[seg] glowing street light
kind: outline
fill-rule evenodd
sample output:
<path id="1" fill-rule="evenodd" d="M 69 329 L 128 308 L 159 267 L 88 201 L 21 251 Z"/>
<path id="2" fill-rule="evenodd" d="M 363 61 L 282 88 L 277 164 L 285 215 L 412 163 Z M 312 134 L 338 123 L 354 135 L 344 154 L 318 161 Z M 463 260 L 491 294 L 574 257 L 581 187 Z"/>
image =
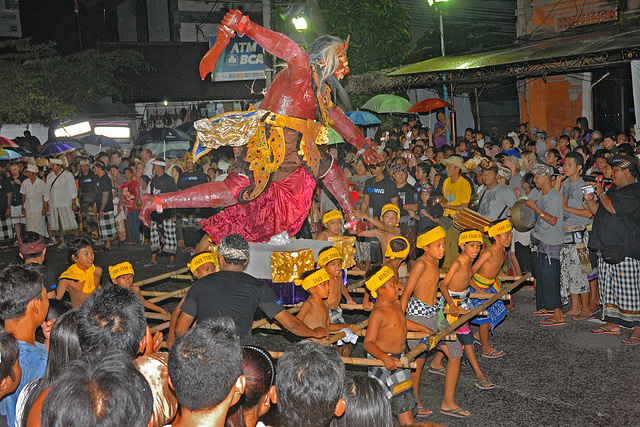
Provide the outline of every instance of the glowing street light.
<path id="1" fill-rule="evenodd" d="M 300 31 L 301 30 L 305 30 L 308 28 L 306 19 L 305 18 L 300 16 L 292 19 L 292 22 L 296 30 Z"/>
<path id="2" fill-rule="evenodd" d="M 85 121 L 86 122 L 82 122 L 70 125 L 63 125 L 59 128 L 54 130 L 54 135 L 57 137 L 71 137 L 91 132 L 92 130 L 90 123 Z"/>
<path id="3" fill-rule="evenodd" d="M 429 6 L 433 6 L 435 2 L 445 2 L 449 0 L 427 0 L 429 5 Z"/>

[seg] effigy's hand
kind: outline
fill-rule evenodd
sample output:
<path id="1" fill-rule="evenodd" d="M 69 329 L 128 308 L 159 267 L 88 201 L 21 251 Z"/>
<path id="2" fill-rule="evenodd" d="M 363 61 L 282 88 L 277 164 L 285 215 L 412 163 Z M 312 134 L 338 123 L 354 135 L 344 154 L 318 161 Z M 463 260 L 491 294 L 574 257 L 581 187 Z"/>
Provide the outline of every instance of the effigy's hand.
<path id="1" fill-rule="evenodd" d="M 371 145 L 363 152 L 362 156 L 365 163 L 370 165 L 372 164 L 376 164 L 382 161 L 382 156 L 378 152 L 378 147 L 375 143 L 368 139 L 367 138 L 367 142 Z"/>
<path id="2" fill-rule="evenodd" d="M 238 31 L 238 24 L 243 17 L 243 13 L 238 10 L 230 10 L 224 17 L 221 22 L 222 25 L 236 32 Z"/>

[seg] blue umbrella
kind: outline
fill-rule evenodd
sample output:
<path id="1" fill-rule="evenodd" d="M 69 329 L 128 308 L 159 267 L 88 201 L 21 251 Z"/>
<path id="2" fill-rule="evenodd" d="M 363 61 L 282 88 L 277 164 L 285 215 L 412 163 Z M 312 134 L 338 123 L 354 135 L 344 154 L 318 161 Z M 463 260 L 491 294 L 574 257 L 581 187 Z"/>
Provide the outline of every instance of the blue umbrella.
<path id="1" fill-rule="evenodd" d="M 101 135 L 91 135 L 80 139 L 80 142 L 85 145 L 96 145 L 100 147 L 109 147 L 119 149 L 122 147 L 119 144 L 115 139 Z"/>
<path id="2" fill-rule="evenodd" d="M 188 121 L 176 127 L 177 130 L 184 132 L 189 136 L 194 139 L 196 138 L 197 132 L 197 131 L 194 126 L 195 121 Z"/>
<path id="3" fill-rule="evenodd" d="M 142 143 L 151 142 L 168 142 L 166 143 L 177 141 L 187 141 L 191 142 L 193 139 L 183 132 L 176 129 L 170 128 L 155 128 L 145 132 L 138 137 L 137 141 Z"/>
<path id="4" fill-rule="evenodd" d="M 362 111 L 357 110 L 357 111 L 346 112 L 347 117 L 356 125 L 368 126 L 380 124 L 381 122 L 376 116 L 368 112 Z"/>
<path id="5" fill-rule="evenodd" d="M 1 149 L 0 147 L 0 159 L 4 160 L 8 160 L 20 158 L 23 156 L 15 151 L 7 149 Z"/>
<path id="6" fill-rule="evenodd" d="M 46 156 L 57 155 L 69 152 L 76 150 L 76 148 L 69 144 L 65 143 L 54 143 L 49 145 L 45 144 L 40 154 Z"/>

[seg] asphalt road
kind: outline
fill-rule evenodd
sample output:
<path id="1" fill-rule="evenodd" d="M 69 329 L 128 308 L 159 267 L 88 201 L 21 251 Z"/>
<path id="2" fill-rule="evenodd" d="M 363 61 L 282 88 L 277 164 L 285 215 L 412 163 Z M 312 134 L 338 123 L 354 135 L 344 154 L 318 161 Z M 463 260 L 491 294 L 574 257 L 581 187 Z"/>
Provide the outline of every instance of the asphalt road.
<path id="1" fill-rule="evenodd" d="M 479 356 L 480 367 L 497 386 L 494 390 L 480 390 L 474 386 L 475 377 L 469 365 L 462 367 L 455 400 L 472 414 L 468 419 L 458 420 L 438 413 L 444 387 L 444 377 L 424 372 L 421 383 L 420 398 L 426 407 L 434 410 L 434 414 L 425 420 L 450 426 L 640 426 L 640 346 L 630 347 L 621 345 L 621 339 L 629 335 L 630 330 L 623 330 L 622 336 L 594 336 L 589 331 L 601 323 L 596 320 L 579 322 L 568 319 L 566 326 L 544 328 L 538 325 L 540 318 L 530 315 L 534 309 L 533 292 L 525 288 L 516 293 L 516 308 L 497 329 L 492 343 L 507 353 L 504 357 L 490 360 Z M 131 261 L 139 280 L 171 271 L 164 266 L 167 260 L 160 257 L 158 267 L 142 268 L 151 256 L 148 247 L 119 247 L 115 246 L 110 252 L 97 251 L 95 263 L 105 270 L 103 281 L 107 280 L 107 266 L 123 261 Z M 271 350 L 282 351 L 296 338 L 290 335 L 270 331 L 255 334 L 255 343 Z M 49 247 L 45 263 L 58 275 L 69 266 L 67 251 Z M 157 284 L 145 286 L 145 290 L 169 291 L 188 286 L 186 282 L 168 280 Z M 0 259 L 0 268 L 19 261 L 16 249 L 3 250 Z M 189 253 L 180 253 L 177 257 L 177 268 L 185 266 L 189 259 Z M 359 367 L 348 367 L 349 375 L 366 375 L 366 369 Z M 348 322 L 356 322 L 366 317 L 362 314 L 346 315 Z M 176 305 L 177 299 L 164 302 L 162 306 L 170 311 Z M 363 357 L 362 343 L 355 347 L 354 356 Z"/>

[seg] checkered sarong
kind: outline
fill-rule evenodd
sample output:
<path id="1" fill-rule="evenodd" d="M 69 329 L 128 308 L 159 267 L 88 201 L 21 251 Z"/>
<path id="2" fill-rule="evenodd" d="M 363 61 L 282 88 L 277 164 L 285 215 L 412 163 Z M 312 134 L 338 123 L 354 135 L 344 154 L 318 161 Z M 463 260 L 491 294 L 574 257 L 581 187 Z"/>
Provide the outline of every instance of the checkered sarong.
<path id="1" fill-rule="evenodd" d="M 177 250 L 177 246 L 176 225 L 174 220 L 170 219 L 166 219 L 159 223 L 151 220 L 150 237 L 150 246 L 152 253 L 163 252 L 171 254 L 176 254 Z"/>
<path id="2" fill-rule="evenodd" d="M 114 215 L 113 211 L 108 211 L 104 213 L 102 218 L 98 217 L 98 227 L 101 239 L 105 241 L 109 241 L 116 237 L 118 232 Z"/>
<path id="3" fill-rule="evenodd" d="M 406 314 L 413 316 L 418 316 L 430 318 L 438 314 L 438 312 L 444 308 L 444 304 L 441 300 L 437 301 L 432 307 L 423 302 L 413 295 L 408 302 Z"/>
<path id="4" fill-rule="evenodd" d="M 405 412 L 414 410 L 417 406 L 417 400 L 413 386 L 411 375 L 411 370 L 406 368 L 399 368 L 393 371 L 389 371 L 383 367 L 369 367 L 368 372 L 368 376 L 376 380 L 382 387 L 391 404 L 392 412 L 396 416 Z M 405 354 L 405 353 L 400 354 L 388 354 L 399 359 Z M 374 357 L 367 353 L 367 359 L 375 359 Z"/>
<path id="5" fill-rule="evenodd" d="M 14 236 L 14 228 L 12 223 L 11 218 L 0 218 L 0 241 L 8 240 L 13 238 Z"/>
<path id="6" fill-rule="evenodd" d="M 640 260 L 638 260 L 627 257 L 620 263 L 616 264 L 609 264 L 600 257 L 598 259 L 598 284 L 600 295 L 599 301 L 603 308 L 602 313 L 602 319 L 608 322 L 612 322 L 629 328 L 637 326 L 640 326 Z"/>

